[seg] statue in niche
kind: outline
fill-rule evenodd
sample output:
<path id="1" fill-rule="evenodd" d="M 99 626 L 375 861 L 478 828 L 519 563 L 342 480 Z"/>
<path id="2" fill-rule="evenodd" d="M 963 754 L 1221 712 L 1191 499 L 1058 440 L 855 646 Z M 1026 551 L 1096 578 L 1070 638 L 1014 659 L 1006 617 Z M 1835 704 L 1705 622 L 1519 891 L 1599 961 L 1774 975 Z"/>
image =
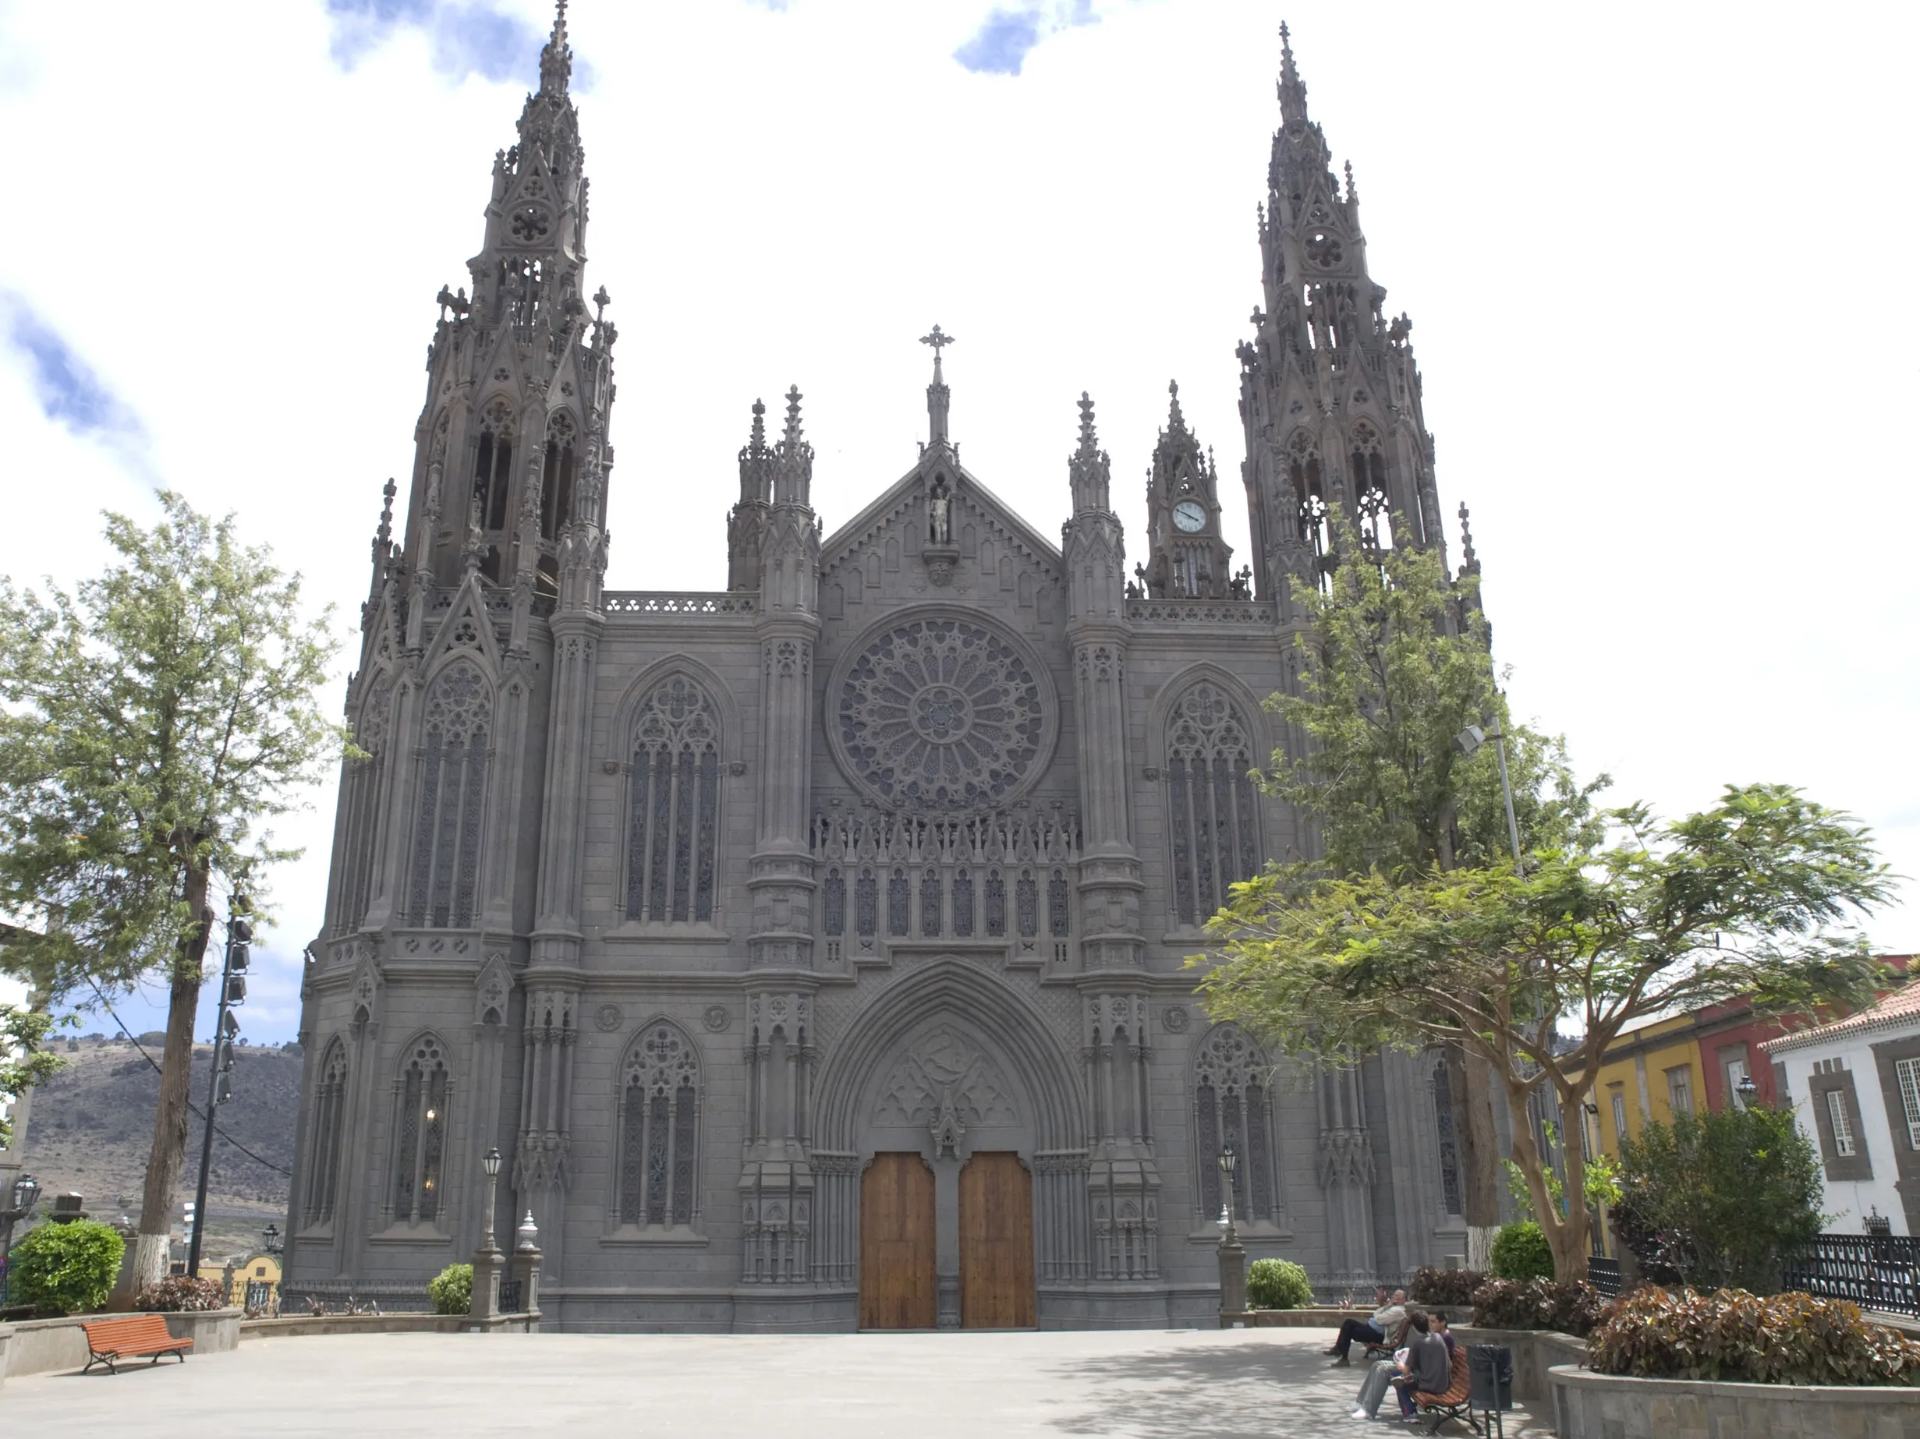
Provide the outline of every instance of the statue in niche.
<path id="1" fill-rule="evenodd" d="M 1239 572 L 1233 576 L 1230 587 L 1232 598 L 1239 601 L 1247 601 L 1251 599 L 1251 586 L 1252 572 L 1250 566 L 1243 566 Z"/>
<path id="2" fill-rule="evenodd" d="M 950 530 L 950 516 L 951 500 L 945 478 L 940 476 L 935 482 L 929 494 L 928 504 L 929 524 L 929 543 L 943 547 L 951 545 Z"/>

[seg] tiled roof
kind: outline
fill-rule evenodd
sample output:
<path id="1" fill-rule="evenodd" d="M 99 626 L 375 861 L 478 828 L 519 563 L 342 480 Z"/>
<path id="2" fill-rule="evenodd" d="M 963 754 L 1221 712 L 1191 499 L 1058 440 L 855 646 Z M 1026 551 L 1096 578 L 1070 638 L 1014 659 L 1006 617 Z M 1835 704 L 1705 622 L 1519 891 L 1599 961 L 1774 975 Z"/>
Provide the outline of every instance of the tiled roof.
<path id="1" fill-rule="evenodd" d="M 1845 1018 L 1812 1028 L 1793 1032 L 1762 1044 L 1763 1051 L 1774 1053 L 1867 1031 L 1874 1031 L 1906 1025 L 1920 1025 L 1920 981 L 1914 981 L 1888 995 L 1871 1006 Z"/>

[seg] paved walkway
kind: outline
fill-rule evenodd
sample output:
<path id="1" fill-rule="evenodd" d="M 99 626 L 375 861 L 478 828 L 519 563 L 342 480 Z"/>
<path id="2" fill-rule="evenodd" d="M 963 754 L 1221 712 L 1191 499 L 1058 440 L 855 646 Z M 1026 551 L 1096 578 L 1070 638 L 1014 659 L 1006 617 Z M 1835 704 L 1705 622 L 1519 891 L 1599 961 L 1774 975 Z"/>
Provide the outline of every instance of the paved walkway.
<path id="1" fill-rule="evenodd" d="M 1396 1423 L 1365 1424 L 1349 1418 L 1362 1369 L 1335 1369 L 1318 1352 L 1328 1338 L 1316 1331 L 1268 1330 L 1227 1332 L 983 1333 L 823 1336 L 366 1335 L 248 1340 L 235 1352 L 110 1375 L 13 1378 L 0 1389 L 0 1429 L 18 1434 L 137 1435 L 142 1439 L 205 1439 L 211 1429 L 266 1435 L 560 1436 L 564 1439 L 766 1439 L 770 1435 L 840 1439 L 1056 1439 L 1299 1439 L 1408 1432 Z M 1548 1431 L 1517 1413 L 1507 1416 L 1506 1435 L 1544 1436 Z"/>

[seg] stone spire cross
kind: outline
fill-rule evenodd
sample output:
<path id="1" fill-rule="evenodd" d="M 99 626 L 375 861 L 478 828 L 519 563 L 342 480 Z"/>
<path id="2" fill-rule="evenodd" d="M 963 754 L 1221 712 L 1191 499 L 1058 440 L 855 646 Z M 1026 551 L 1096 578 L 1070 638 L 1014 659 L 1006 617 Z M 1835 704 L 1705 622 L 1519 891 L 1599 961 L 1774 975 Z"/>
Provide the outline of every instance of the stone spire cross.
<path id="1" fill-rule="evenodd" d="M 948 444 L 948 414 L 950 391 L 943 378 L 941 359 L 941 352 L 944 347 L 955 342 L 954 338 L 945 334 L 936 323 L 930 333 L 922 337 L 920 342 L 934 348 L 935 360 L 933 379 L 927 390 L 930 425 L 930 444 L 941 447 Z"/>

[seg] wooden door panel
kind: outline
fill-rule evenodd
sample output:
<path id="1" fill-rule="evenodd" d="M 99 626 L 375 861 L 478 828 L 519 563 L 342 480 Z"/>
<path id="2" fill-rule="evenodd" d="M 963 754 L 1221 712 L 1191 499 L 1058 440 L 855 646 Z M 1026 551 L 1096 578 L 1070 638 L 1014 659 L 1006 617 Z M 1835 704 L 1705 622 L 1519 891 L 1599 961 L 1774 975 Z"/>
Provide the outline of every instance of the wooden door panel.
<path id="1" fill-rule="evenodd" d="M 1014 1152 L 975 1153 L 960 1174 L 960 1245 L 962 1326 L 972 1328 L 1022 1328 L 1035 1324 L 1035 1287 L 1033 1253 L 1033 1213 L 1031 1176 Z"/>
<path id="2" fill-rule="evenodd" d="M 860 1228 L 860 1327 L 874 1329 L 935 1328 L 937 1320 L 935 1269 L 935 1208 L 934 1177 L 917 1152 L 878 1153 L 862 1178 Z"/>

